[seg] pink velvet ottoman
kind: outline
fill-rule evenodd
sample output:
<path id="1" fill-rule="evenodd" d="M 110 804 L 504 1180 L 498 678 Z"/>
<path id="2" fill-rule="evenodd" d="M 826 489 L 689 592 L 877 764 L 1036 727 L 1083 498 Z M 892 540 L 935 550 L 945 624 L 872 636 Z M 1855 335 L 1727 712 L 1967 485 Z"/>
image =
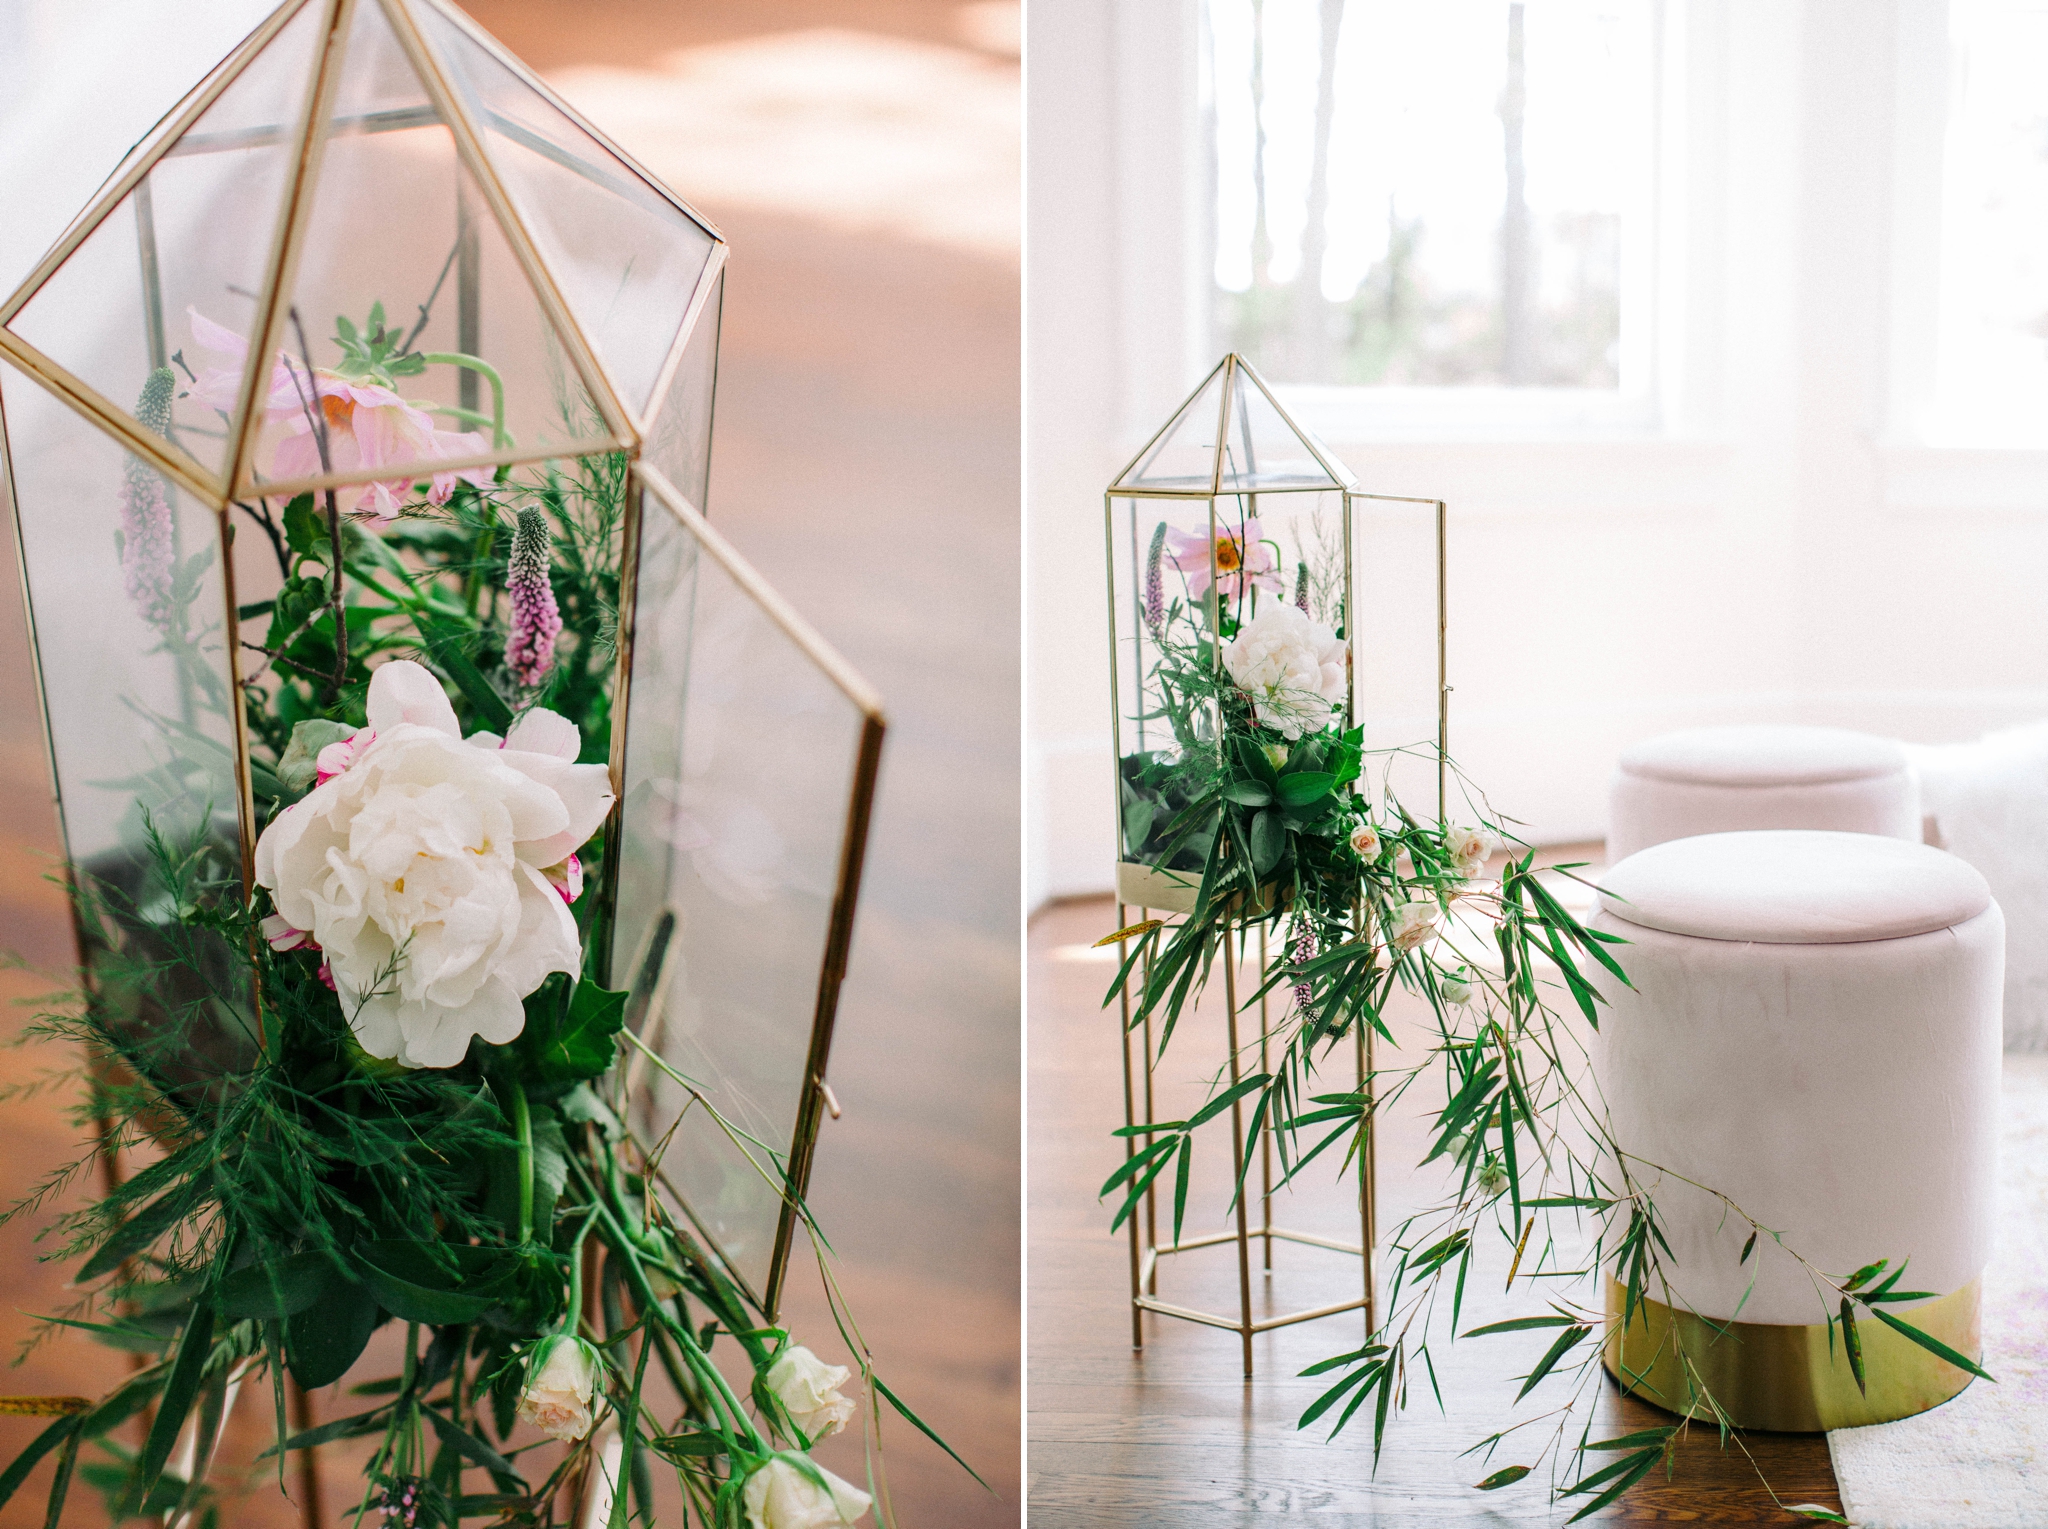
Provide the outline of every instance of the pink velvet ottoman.
<path id="1" fill-rule="evenodd" d="M 1636 744 L 1622 753 L 1609 793 L 1607 860 L 1612 865 L 1651 845 L 1698 835 L 1745 830 L 1798 829 L 1856 832 L 1917 841 L 1922 837 L 1917 787 L 1903 747 L 1893 740 L 1843 729 L 1800 726 L 1724 726 L 1672 732 Z"/>

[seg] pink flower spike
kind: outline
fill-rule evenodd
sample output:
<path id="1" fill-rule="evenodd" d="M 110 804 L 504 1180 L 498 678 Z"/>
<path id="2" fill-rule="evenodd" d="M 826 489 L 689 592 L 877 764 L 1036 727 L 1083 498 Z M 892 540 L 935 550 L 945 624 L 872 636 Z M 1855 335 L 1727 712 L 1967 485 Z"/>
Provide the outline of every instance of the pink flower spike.
<path id="1" fill-rule="evenodd" d="M 329 963 L 323 961 L 316 972 L 319 979 L 330 991 L 336 991 L 336 986 Z"/>
<path id="2" fill-rule="evenodd" d="M 578 857 L 572 853 L 561 863 L 543 870 L 542 874 L 555 888 L 566 904 L 572 904 L 580 897 L 584 882 L 583 871 Z"/>
<path id="3" fill-rule="evenodd" d="M 542 686 L 554 664 L 555 641 L 563 626 L 550 580 L 550 536 L 545 515 L 537 506 L 520 509 L 508 561 L 507 589 L 512 609 L 511 629 L 505 646 L 505 661 L 520 689 L 530 691 Z"/>
<path id="4" fill-rule="evenodd" d="M 316 756 L 316 788 L 344 773 L 376 739 L 375 731 L 365 726 L 350 737 L 328 745 Z"/>
<path id="5" fill-rule="evenodd" d="M 294 928 L 279 914 L 273 914 L 262 919 L 258 926 L 266 941 L 274 951 L 281 953 L 300 948 L 319 949 L 318 945 L 308 932 Z"/>

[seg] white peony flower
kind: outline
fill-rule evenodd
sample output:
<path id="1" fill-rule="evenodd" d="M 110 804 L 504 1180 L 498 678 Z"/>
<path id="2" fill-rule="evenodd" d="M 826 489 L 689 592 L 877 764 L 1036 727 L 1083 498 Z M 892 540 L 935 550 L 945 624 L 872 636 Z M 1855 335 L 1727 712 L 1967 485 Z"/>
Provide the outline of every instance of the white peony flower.
<path id="1" fill-rule="evenodd" d="M 1444 845 L 1457 863 L 1460 874 L 1468 878 L 1476 875 L 1492 852 L 1493 846 L 1491 839 L 1483 832 L 1475 828 L 1458 827 L 1447 831 Z"/>
<path id="2" fill-rule="evenodd" d="M 580 1440 L 588 1434 L 593 1422 L 592 1398 L 601 1360 L 592 1345 L 582 1338 L 558 1334 L 539 1342 L 529 1355 L 526 1383 L 517 1402 L 517 1415 L 553 1438 L 564 1442 Z"/>
<path id="3" fill-rule="evenodd" d="M 1377 860 L 1381 852 L 1381 841 L 1375 828 L 1368 823 L 1355 828 L 1349 836 L 1349 845 L 1362 860 L 1369 863 Z"/>
<path id="4" fill-rule="evenodd" d="M 1468 972 L 1461 970 L 1456 973 L 1442 977 L 1439 982 L 1439 991 L 1447 1003 L 1462 1007 L 1472 1001 L 1475 989 Z"/>
<path id="5" fill-rule="evenodd" d="M 1224 664 L 1233 681 L 1252 697 L 1260 722 L 1292 740 L 1328 724 L 1333 708 L 1342 701 L 1348 679 L 1344 641 L 1291 604 L 1273 600 L 1223 649 Z"/>
<path id="6" fill-rule="evenodd" d="M 1398 908 L 1391 941 L 1398 950 L 1409 951 L 1433 937 L 1442 911 L 1440 906 L 1433 898 L 1415 898 L 1406 902 Z"/>
<path id="7" fill-rule="evenodd" d="M 375 670 L 368 690 L 368 728 L 321 752 L 322 783 L 269 824 L 255 847 L 256 881 L 269 890 L 285 927 L 308 932 L 324 954 L 351 1027 L 366 1053 L 414 1067 L 452 1067 L 463 1061 L 473 1035 L 502 1045 L 523 1030 L 523 1000 L 553 972 L 576 973 L 582 964 L 577 930 L 564 898 L 581 876 L 564 874 L 574 852 L 600 827 L 614 800 L 606 766 L 576 764 L 581 737 L 568 719 L 539 708 L 522 715 L 504 740 L 483 732 L 463 741 L 448 697 L 429 672 L 414 662 L 392 661 Z"/>
<path id="8" fill-rule="evenodd" d="M 841 1431 L 857 1412 L 856 1404 L 839 1391 L 852 1375 L 848 1367 L 823 1364 L 807 1347 L 793 1346 L 782 1353 L 769 1367 L 765 1377 L 768 1388 L 789 1414 L 792 1421 L 812 1443 Z"/>
<path id="9" fill-rule="evenodd" d="M 872 1497 L 818 1466 L 818 1470 L 831 1490 L 823 1490 L 786 1459 L 773 1458 L 747 1478 L 742 1493 L 748 1529 L 839 1529 L 858 1520 L 870 1508 Z"/>

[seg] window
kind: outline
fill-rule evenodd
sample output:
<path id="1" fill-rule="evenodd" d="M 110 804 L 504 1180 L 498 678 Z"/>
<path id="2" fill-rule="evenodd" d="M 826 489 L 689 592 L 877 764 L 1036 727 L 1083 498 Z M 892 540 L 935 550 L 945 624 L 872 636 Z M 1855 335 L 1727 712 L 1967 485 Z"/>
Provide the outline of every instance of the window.
<path id="1" fill-rule="evenodd" d="M 2048 100 L 2040 87 L 2048 61 L 2048 4 L 2038 0 L 1949 0 L 1946 137 L 1942 157 L 1941 220 L 1933 399 L 1919 423 L 1926 438 L 1944 444 L 2039 444 L 2048 421 Z"/>
<path id="2" fill-rule="evenodd" d="M 1583 403 L 1647 396 L 1656 78 L 1654 0 L 1207 0 L 1203 90 L 1214 170 L 1212 336 L 1282 384 L 1373 390 L 1372 398 L 1428 390 L 1469 403 L 1485 392 L 1562 393 Z"/>

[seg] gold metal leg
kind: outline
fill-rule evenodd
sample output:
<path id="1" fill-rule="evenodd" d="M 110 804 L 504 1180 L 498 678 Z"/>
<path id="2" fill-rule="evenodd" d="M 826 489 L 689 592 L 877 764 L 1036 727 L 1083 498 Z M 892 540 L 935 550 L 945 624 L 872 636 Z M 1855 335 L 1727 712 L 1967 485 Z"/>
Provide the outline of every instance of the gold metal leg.
<path id="1" fill-rule="evenodd" d="M 1145 1124 L 1149 1126 L 1156 1120 L 1153 1085 L 1154 1079 L 1154 1057 L 1152 1021 L 1148 1010 L 1142 1021 L 1143 1052 L 1142 1091 Z M 1145 1246 L 1156 1249 L 1159 1244 L 1157 1228 L 1157 1180 L 1145 1190 Z M 1146 1293 L 1156 1296 L 1158 1292 L 1157 1264 L 1154 1260 L 1143 1283 Z M 1151 958 L 1149 950 L 1142 963 L 1144 979 L 1149 984 Z M 1149 909 L 1141 908 L 1138 915 L 1141 921 L 1150 917 Z M 1147 1146 L 1152 1145 L 1154 1138 L 1149 1132 L 1144 1140 Z"/>
<path id="2" fill-rule="evenodd" d="M 304 1529 L 325 1529 L 321 1492 L 321 1479 L 317 1447 L 299 1450 L 299 1469 L 300 1517 Z M 315 1426 L 311 1398 L 289 1374 L 286 1378 L 288 1411 L 294 1430 L 303 1433 Z"/>
<path id="3" fill-rule="evenodd" d="M 1236 1236 L 1240 1297 L 1240 1327 L 1244 1376 L 1249 1379 L 1253 1373 L 1253 1322 L 1251 1309 L 1248 1210 L 1244 1195 L 1236 1196 Z M 1240 1081 L 1240 1067 L 1236 993 L 1236 953 L 1227 919 L 1221 933 L 1227 1015 L 1227 1036 L 1229 1073 L 1233 1090 Z M 1232 1102 L 1233 1182 L 1243 1183 L 1246 1145 L 1244 1138 L 1241 1101 Z"/>
<path id="4" fill-rule="evenodd" d="M 1129 1251 L 1132 1334 L 1132 1348 L 1141 1349 L 1143 1345 L 1142 1311 L 1137 1302 L 1141 1294 L 1140 1267 L 1140 1244 L 1141 1230 L 1138 1217 L 1135 1213 L 1127 1220 Z M 1130 1046 L 1130 1004 L 1127 980 L 1119 989 L 1121 1023 L 1119 1044 L 1122 1062 L 1125 1127 L 1136 1125 Z M 1138 1151 L 1135 1135 L 1127 1135 L 1125 1139 L 1127 1163 Z M 1118 903 L 1118 928 L 1126 927 L 1126 908 Z M 1120 959 L 1124 955 L 1126 942 L 1119 941 Z M 1149 1071 L 1149 1047 L 1147 1065 Z"/>
<path id="5" fill-rule="evenodd" d="M 1366 1137 L 1363 1151 L 1359 1154 L 1361 1235 L 1366 1333 L 1369 1339 L 1377 1327 L 1376 1278 L 1376 1154 L 1377 1122 L 1375 1113 L 1374 1052 L 1375 1034 L 1362 1015 L 1357 1021 L 1356 1050 L 1359 1088 L 1365 1104 L 1364 1114 Z"/>
<path id="6" fill-rule="evenodd" d="M 1262 1175 L 1262 1215 L 1263 1267 L 1269 1275 L 1273 1267 L 1272 1170 L 1272 1132 L 1274 1123 L 1269 1118 L 1260 1133 L 1259 1145 Z M 1268 966 L 1267 927 L 1261 922 L 1258 935 L 1259 975 L 1262 990 L 1259 1000 L 1260 1070 L 1270 1076 L 1268 995 L 1263 991 Z"/>

